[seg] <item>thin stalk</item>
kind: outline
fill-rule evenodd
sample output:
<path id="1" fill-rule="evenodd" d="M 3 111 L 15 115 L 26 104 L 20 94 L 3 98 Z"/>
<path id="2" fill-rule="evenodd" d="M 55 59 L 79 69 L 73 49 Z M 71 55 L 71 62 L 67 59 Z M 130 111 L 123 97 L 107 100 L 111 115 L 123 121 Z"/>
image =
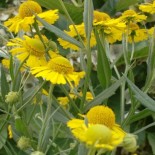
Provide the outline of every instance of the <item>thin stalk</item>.
<path id="1" fill-rule="evenodd" d="M 73 4 L 77 7 L 82 7 L 83 5 L 83 3 L 77 3 L 76 0 L 71 0 Z"/>
<path id="2" fill-rule="evenodd" d="M 62 106 L 61 107 L 54 95 L 52 96 L 53 100 L 57 103 L 57 106 L 58 104 L 60 108 L 69 120 L 70 119 L 72 118 Z"/>
<path id="3" fill-rule="evenodd" d="M 63 0 L 58 0 L 62 7 L 64 11 L 70 22 L 73 26 L 75 31 L 77 34 L 77 36 L 80 42 L 82 43 L 84 49 L 85 46 L 83 41 L 77 30 L 75 25 L 68 12 L 63 2 L 61 1 Z"/>
<path id="4" fill-rule="evenodd" d="M 80 109 L 79 109 L 75 103 L 69 95 L 68 91 L 66 89 L 62 84 L 61 87 L 61 88 L 66 96 L 67 96 L 72 106 L 76 111 L 77 113 L 81 113 Z"/>
<path id="5" fill-rule="evenodd" d="M 29 100 L 18 109 L 17 109 L 16 113 L 20 112 L 27 104 L 31 101 L 40 90 L 45 83 L 47 81 L 43 81 L 43 82 L 39 88 L 38 89 Z"/>
<path id="6" fill-rule="evenodd" d="M 143 127 L 140 129 L 134 132 L 133 134 L 137 134 L 153 126 L 155 126 L 155 122 L 154 122 L 150 124 L 144 127 Z"/>
<path id="7" fill-rule="evenodd" d="M 54 87 L 55 86 L 51 84 L 50 87 L 49 91 L 49 95 L 47 105 L 47 107 L 44 119 L 43 118 L 43 122 L 39 135 L 38 144 L 37 148 L 38 150 L 42 150 L 42 146 L 44 137 L 45 133 L 44 135 L 45 131 L 46 127 L 47 129 L 49 119 L 50 119 L 51 112 L 51 108 L 52 104 L 51 105 L 52 101 L 52 95 Z"/>
<path id="8" fill-rule="evenodd" d="M 132 37 L 132 47 L 131 54 L 130 61 L 132 61 L 134 55 L 135 47 L 134 39 Z"/>
<path id="9" fill-rule="evenodd" d="M 122 41 L 123 47 L 123 51 L 125 63 L 125 71 L 124 72 L 126 76 L 128 72 L 129 61 L 128 63 L 128 52 L 127 54 L 128 50 L 128 44 L 127 46 L 128 40 L 128 35 L 127 34 L 129 33 L 125 34 L 125 37 L 124 35 Z M 120 105 L 121 110 L 120 108 L 121 114 L 121 122 L 123 122 L 124 118 L 125 104 L 125 87 L 126 83 L 125 80 L 122 84 L 121 89 L 121 107 Z"/>

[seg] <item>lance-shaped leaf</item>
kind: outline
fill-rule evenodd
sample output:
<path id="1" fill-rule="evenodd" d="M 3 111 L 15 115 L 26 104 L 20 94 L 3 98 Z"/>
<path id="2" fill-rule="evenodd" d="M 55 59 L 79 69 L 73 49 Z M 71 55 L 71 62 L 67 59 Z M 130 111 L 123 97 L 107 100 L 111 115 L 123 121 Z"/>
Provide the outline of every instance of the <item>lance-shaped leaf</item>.
<path id="1" fill-rule="evenodd" d="M 1 94 L 4 101 L 5 99 L 5 95 L 7 95 L 9 91 L 9 87 L 6 76 L 5 72 L 3 67 L 1 65 Z"/>
<path id="2" fill-rule="evenodd" d="M 127 81 L 128 84 L 133 92 L 135 97 L 139 102 L 150 110 L 155 112 L 155 101 L 145 93 L 142 91 L 133 83 L 126 77 L 125 77 Z"/>
<path id="3" fill-rule="evenodd" d="M 71 37 L 65 33 L 55 26 L 53 25 L 51 25 L 42 19 L 37 16 L 36 15 L 37 20 L 39 20 L 45 28 L 49 30 L 49 31 L 54 33 L 59 37 L 73 44 L 74 44 L 80 48 L 83 48 L 82 44 L 75 39 Z"/>
<path id="4" fill-rule="evenodd" d="M 102 42 L 98 33 L 96 29 L 95 31 L 95 35 L 97 44 L 97 75 L 100 83 L 103 88 L 107 88 L 109 86 L 111 79 L 111 70 L 109 61 L 107 57 L 103 42 Z"/>
<path id="5" fill-rule="evenodd" d="M 124 81 L 124 77 L 122 77 L 118 80 L 108 88 L 106 89 L 98 95 L 91 101 L 87 104 L 86 105 L 84 111 L 88 111 L 91 107 L 101 104 L 105 99 L 107 99 L 115 93 L 115 92 L 122 83 Z"/>
<path id="6" fill-rule="evenodd" d="M 83 13 L 83 8 L 81 7 L 77 7 L 75 6 L 71 3 L 63 2 L 70 16 L 74 22 L 75 24 L 79 24 L 82 23 Z M 65 14 L 65 12 L 59 1 L 60 0 L 34 0 L 44 7 L 50 9 L 58 9 L 61 14 Z"/>
<path id="7" fill-rule="evenodd" d="M 93 4 L 92 0 L 85 0 L 84 5 L 84 19 L 85 31 L 88 42 L 89 41 L 91 36 L 92 29 L 93 15 L 94 7 L 93 9 Z"/>

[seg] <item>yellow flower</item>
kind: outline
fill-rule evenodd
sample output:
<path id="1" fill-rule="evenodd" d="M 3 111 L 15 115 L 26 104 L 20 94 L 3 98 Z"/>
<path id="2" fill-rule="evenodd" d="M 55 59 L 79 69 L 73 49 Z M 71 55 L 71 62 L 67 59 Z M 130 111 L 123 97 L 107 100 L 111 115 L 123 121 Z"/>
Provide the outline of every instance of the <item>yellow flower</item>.
<path id="1" fill-rule="evenodd" d="M 121 41 L 122 39 L 122 34 L 124 31 L 126 27 L 126 26 L 125 22 L 123 22 L 119 19 L 112 19 L 106 14 L 102 12 L 94 11 L 94 17 L 93 26 L 98 28 L 97 29 L 102 33 L 103 33 L 104 36 L 106 40 L 108 40 L 109 43 L 113 43 L 117 41 Z"/>
<path id="2" fill-rule="evenodd" d="M 61 56 L 57 56 L 49 60 L 47 64 L 43 66 L 38 67 L 34 67 L 31 69 L 31 73 L 35 75 L 35 77 L 41 77 L 48 81 L 49 81 L 54 84 L 66 84 L 68 82 L 72 87 L 72 83 L 70 82 L 74 82 L 75 85 L 78 85 L 81 78 L 83 78 L 85 74 L 84 72 L 74 72 L 74 68 L 73 67 L 70 63 L 69 60 Z"/>
<path id="3" fill-rule="evenodd" d="M 64 106 L 67 106 L 69 102 L 69 101 L 68 97 L 64 96 L 66 97 L 59 97 L 57 98 L 60 104 Z M 81 97 L 82 96 L 82 92 L 81 92 L 77 94 L 71 93 L 69 93 L 69 95 L 71 99 L 76 99 L 79 95 Z M 86 100 L 89 101 L 93 99 L 93 96 L 91 92 L 87 92 L 86 95 Z"/>
<path id="4" fill-rule="evenodd" d="M 85 120 L 77 119 L 73 119 L 69 121 L 68 122 L 67 124 L 74 136 L 82 142 L 84 142 L 88 147 L 92 147 L 100 149 L 100 148 L 104 150 L 104 152 L 115 149 L 115 148 L 123 142 L 124 137 L 126 133 L 120 128 L 118 124 L 115 123 L 115 115 L 113 111 L 109 107 L 103 106 L 96 106 L 92 108 L 88 112 L 85 117 Z"/>
<path id="5" fill-rule="evenodd" d="M 127 10 L 123 12 L 121 17 L 119 19 L 128 23 L 133 22 L 138 22 L 145 21 L 147 17 L 148 16 L 142 15 L 141 15 L 137 13 L 133 10 Z"/>
<path id="6" fill-rule="evenodd" d="M 41 7 L 37 2 L 31 1 L 24 1 L 20 6 L 18 12 L 18 14 L 14 17 L 5 22 L 4 23 L 5 26 L 8 27 L 9 31 L 16 33 L 17 33 L 21 30 L 24 30 L 25 32 L 30 31 L 30 25 L 32 25 L 35 21 L 35 16 L 36 14 L 41 18 L 48 22 L 48 23 L 53 24 L 59 17 L 57 13 L 58 13 L 58 10 L 51 10 L 44 12 L 42 12 L 42 8 Z"/>
<path id="7" fill-rule="evenodd" d="M 12 139 L 13 137 L 12 126 L 10 125 L 8 125 L 8 135 L 9 139 Z"/>
<path id="8" fill-rule="evenodd" d="M 17 38 L 12 39 L 7 43 L 7 47 L 8 46 L 14 47 L 9 51 L 11 52 L 13 56 L 16 56 L 22 63 L 27 57 L 26 64 L 27 66 L 32 67 L 38 66 L 46 64 L 45 49 L 44 45 L 43 44 L 37 35 L 33 38 L 31 38 L 25 35 L 25 36 L 22 37 L 25 39 Z M 46 37 L 44 36 L 41 37 L 43 38 L 45 43 L 49 42 L 48 41 Z"/>
<path id="9" fill-rule="evenodd" d="M 94 21 L 92 22 L 97 22 L 110 20 L 111 19 L 109 15 L 103 12 L 100 12 L 95 10 L 94 13 Z"/>
<path id="10" fill-rule="evenodd" d="M 128 34 L 129 32 L 128 36 L 129 34 L 128 40 L 130 43 L 134 41 L 134 42 L 138 42 L 143 41 L 148 39 L 148 33 L 146 29 L 140 29 L 138 25 L 134 23 L 130 23 L 129 26 L 129 30 Z"/>
<path id="11" fill-rule="evenodd" d="M 69 31 L 64 31 L 65 33 L 74 38 L 78 40 L 78 35 L 77 33 L 78 31 L 79 35 L 80 37 L 81 35 L 81 38 L 83 41 L 86 46 L 86 44 L 87 42 L 85 33 L 84 24 L 85 23 L 83 23 L 79 25 L 75 25 L 76 29 L 77 29 L 77 32 L 75 30 L 73 25 L 70 25 L 69 27 Z M 64 49 L 68 49 L 69 48 L 77 51 L 78 49 L 79 51 L 79 47 L 71 43 L 60 38 L 58 38 L 58 40 L 61 46 L 63 46 Z M 91 37 L 90 42 L 91 47 L 95 46 L 96 45 L 96 41 L 93 33 L 91 33 Z"/>
<path id="12" fill-rule="evenodd" d="M 146 3 L 139 5 L 139 9 L 144 12 L 151 13 L 149 14 L 154 14 L 155 12 L 155 2 L 154 0 L 152 4 L 150 3 Z"/>

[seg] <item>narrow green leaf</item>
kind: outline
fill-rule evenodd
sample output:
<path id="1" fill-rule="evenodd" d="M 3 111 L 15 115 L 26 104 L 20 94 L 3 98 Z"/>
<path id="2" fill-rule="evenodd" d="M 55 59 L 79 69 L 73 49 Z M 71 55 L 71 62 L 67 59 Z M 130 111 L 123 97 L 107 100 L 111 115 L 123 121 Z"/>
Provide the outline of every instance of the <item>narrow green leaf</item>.
<path id="1" fill-rule="evenodd" d="M 19 117 L 15 119 L 15 126 L 17 131 L 21 134 L 25 136 L 29 136 L 28 129 L 26 124 L 24 120 L 23 120 Z"/>
<path id="2" fill-rule="evenodd" d="M 6 124 L 4 128 L 3 126 L 3 128 L 0 132 L 0 149 L 4 146 L 7 140 L 7 127 Z M 3 123 L 3 120 L 1 115 L 0 125 L 0 129 Z"/>
<path id="3" fill-rule="evenodd" d="M 5 72 L 3 66 L 1 66 L 1 92 L 3 100 L 5 100 L 5 95 L 7 95 L 9 91 L 9 86 L 7 81 Z"/>
<path id="4" fill-rule="evenodd" d="M 10 66 L 9 67 L 11 79 L 14 80 L 14 69 L 13 58 L 14 57 L 10 56 Z"/>
<path id="5" fill-rule="evenodd" d="M 81 7 L 77 7 L 75 6 L 71 3 L 67 2 L 63 2 L 66 8 L 72 19 L 75 23 L 75 24 L 79 24 L 82 23 L 83 19 L 83 8 Z M 61 14 L 65 14 L 65 13 L 59 1 L 57 0 L 45 0 L 47 1 L 43 0 L 34 0 L 36 1 L 41 5 L 49 9 L 58 9 Z"/>
<path id="6" fill-rule="evenodd" d="M 154 34 L 153 36 L 151 36 L 149 48 L 149 50 L 147 62 L 147 75 L 145 84 L 144 88 L 145 90 L 150 87 L 150 86 L 152 82 L 152 79 L 153 81 L 155 74 L 154 76 L 155 72 L 155 39 Z M 154 29 L 154 33 L 155 35 L 155 27 Z"/>
<path id="7" fill-rule="evenodd" d="M 138 121 L 149 116 L 153 114 L 153 112 L 146 108 L 147 109 L 145 109 L 134 115 L 130 118 L 129 124 L 134 123 L 132 122 Z"/>
<path id="8" fill-rule="evenodd" d="M 71 37 L 62 31 L 58 28 L 53 25 L 48 24 L 47 22 L 37 16 L 36 15 L 37 20 L 38 20 L 43 24 L 45 28 L 49 30 L 51 32 L 55 33 L 58 37 L 62 38 L 67 41 L 74 44 L 79 47 L 82 48 L 83 47 L 82 44 L 75 39 Z"/>
<path id="9" fill-rule="evenodd" d="M 101 85 L 103 88 L 107 88 L 109 86 L 111 79 L 111 71 L 110 64 L 108 60 L 104 46 L 102 41 L 101 40 L 101 39 L 97 31 L 95 31 L 95 35 L 97 44 L 97 53 L 98 51 L 97 56 L 97 75 Z"/>
<path id="10" fill-rule="evenodd" d="M 124 81 L 124 77 L 122 77 L 118 80 L 108 88 L 106 89 L 94 98 L 91 102 L 87 103 L 84 109 L 84 111 L 88 111 L 91 107 L 101 104 L 105 99 L 107 99 L 115 93 L 115 92 L 122 83 Z"/>
<path id="11" fill-rule="evenodd" d="M 150 110 L 155 112 L 155 101 L 145 93 L 143 92 L 133 83 L 126 77 L 125 77 L 127 81 L 127 82 L 129 85 L 131 89 L 135 95 L 134 94 L 135 97 L 139 102 Z"/>
<path id="12" fill-rule="evenodd" d="M 94 9 L 92 0 L 85 0 L 84 3 L 84 19 L 85 31 L 88 42 L 89 41 L 91 36 L 92 29 L 93 15 L 93 11 Z"/>
<path id="13" fill-rule="evenodd" d="M 136 3 L 140 0 L 120 0 L 117 2 L 116 9 L 118 11 L 126 9 L 131 5 L 137 4 Z"/>
<path id="14" fill-rule="evenodd" d="M 149 143 L 152 149 L 153 155 L 155 154 L 155 134 L 153 133 L 148 133 L 148 135 L 147 135 Z"/>

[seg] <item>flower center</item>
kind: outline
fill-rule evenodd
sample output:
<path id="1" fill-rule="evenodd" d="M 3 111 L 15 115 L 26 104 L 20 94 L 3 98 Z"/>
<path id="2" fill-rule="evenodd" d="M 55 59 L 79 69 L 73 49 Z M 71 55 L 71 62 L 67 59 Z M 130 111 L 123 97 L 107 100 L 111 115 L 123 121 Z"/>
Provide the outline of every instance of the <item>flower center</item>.
<path id="1" fill-rule="evenodd" d="M 31 1 L 27 1 L 23 3 L 22 3 L 19 8 L 19 14 L 21 18 L 29 17 L 34 15 L 36 12 L 37 14 L 42 12 L 42 8 L 41 7 L 37 2 Z"/>
<path id="2" fill-rule="evenodd" d="M 110 129 L 104 125 L 99 124 L 95 124 L 97 125 L 90 126 L 86 132 L 86 139 L 89 143 L 89 141 L 93 143 L 93 144 L 98 143 L 106 144 L 110 142 L 111 141 L 112 133 Z"/>
<path id="3" fill-rule="evenodd" d="M 57 56 L 59 57 L 55 57 L 49 61 L 48 65 L 50 68 L 51 69 L 56 72 L 63 74 L 69 74 L 73 72 L 73 68 L 70 63 L 69 60 L 68 60 L 65 58 L 61 56 Z"/>
<path id="4" fill-rule="evenodd" d="M 105 106 L 96 106 L 92 108 L 91 108 L 86 115 L 88 119 L 88 122 L 94 124 L 102 124 L 110 128 L 112 128 L 114 126 L 115 122 L 115 115 L 113 111 L 109 107 Z"/>
<path id="5" fill-rule="evenodd" d="M 25 42 L 25 46 L 26 50 L 31 54 L 29 55 L 33 55 L 39 57 L 43 56 L 45 51 L 44 47 L 41 41 L 37 39 L 28 38 L 27 37 L 25 41 L 24 44 Z"/>

